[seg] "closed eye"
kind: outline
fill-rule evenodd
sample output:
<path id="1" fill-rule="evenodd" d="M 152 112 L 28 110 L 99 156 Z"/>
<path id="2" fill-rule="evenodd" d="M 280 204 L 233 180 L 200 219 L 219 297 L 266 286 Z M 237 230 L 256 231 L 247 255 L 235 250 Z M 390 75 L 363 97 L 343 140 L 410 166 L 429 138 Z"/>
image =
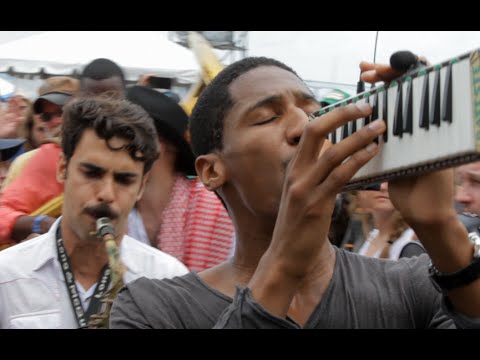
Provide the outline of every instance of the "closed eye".
<path id="1" fill-rule="evenodd" d="M 260 125 L 266 124 L 271 122 L 275 120 L 281 116 L 275 116 L 273 117 L 265 120 L 254 124 L 255 126 Z"/>

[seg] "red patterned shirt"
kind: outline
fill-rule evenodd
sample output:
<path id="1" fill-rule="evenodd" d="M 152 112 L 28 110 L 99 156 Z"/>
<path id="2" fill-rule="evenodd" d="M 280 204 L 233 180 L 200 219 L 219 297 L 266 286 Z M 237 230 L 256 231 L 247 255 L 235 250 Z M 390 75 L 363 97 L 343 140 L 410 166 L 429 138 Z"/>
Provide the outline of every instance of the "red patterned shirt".
<path id="1" fill-rule="evenodd" d="M 160 227 L 156 245 L 161 250 L 174 256 L 184 263 L 189 269 L 199 272 L 225 261 L 230 255 L 232 250 L 234 237 L 234 227 L 226 210 L 216 194 L 206 189 L 198 178 L 189 179 L 178 175 L 172 190 L 171 198 L 169 203 L 162 213 Z"/>

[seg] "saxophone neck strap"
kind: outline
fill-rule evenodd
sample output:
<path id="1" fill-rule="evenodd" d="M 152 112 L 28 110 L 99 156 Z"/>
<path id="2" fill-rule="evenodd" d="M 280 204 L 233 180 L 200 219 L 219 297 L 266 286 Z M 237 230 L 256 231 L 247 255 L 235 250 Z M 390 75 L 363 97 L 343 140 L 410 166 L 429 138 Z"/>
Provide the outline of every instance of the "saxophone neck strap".
<path id="1" fill-rule="evenodd" d="M 67 289 L 78 325 L 81 328 L 86 328 L 91 315 L 99 312 L 102 305 L 101 301 L 109 287 L 111 279 L 111 270 L 107 263 L 102 270 L 93 295 L 92 296 L 87 311 L 84 311 L 74 277 L 69 258 L 64 246 L 61 234 L 61 228 L 59 224 L 56 233 L 56 244 L 58 257 L 64 277 Z"/>

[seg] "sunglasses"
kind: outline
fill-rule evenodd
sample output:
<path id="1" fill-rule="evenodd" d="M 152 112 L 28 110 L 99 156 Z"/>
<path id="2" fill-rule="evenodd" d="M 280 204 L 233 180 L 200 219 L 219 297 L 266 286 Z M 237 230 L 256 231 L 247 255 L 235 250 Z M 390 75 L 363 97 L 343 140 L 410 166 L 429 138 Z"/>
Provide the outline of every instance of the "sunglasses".
<path id="1" fill-rule="evenodd" d="M 45 122 L 49 122 L 50 121 L 54 118 L 57 117 L 61 117 L 63 113 L 62 111 L 58 111 L 56 112 L 45 112 L 40 114 L 40 117 L 41 121 Z"/>
<path id="2" fill-rule="evenodd" d="M 358 190 L 369 191 L 380 191 L 380 185 L 382 184 L 372 184 L 370 185 L 360 189 Z"/>

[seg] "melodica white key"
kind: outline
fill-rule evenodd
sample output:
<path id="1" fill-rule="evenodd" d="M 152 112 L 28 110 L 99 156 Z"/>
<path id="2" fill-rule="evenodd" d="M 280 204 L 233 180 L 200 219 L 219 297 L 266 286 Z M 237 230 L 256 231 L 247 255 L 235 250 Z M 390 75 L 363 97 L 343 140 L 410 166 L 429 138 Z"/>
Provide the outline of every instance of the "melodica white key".
<path id="1" fill-rule="evenodd" d="M 480 160 L 480 48 L 470 52 L 433 66 L 415 69 L 396 80 L 356 95 L 350 98 L 315 112 L 311 117 L 318 117 L 334 109 L 350 103 L 367 102 L 374 106 L 373 115 L 366 119 L 356 119 L 357 130 L 376 119 L 386 117 L 387 133 L 378 138 L 379 152 L 370 162 L 360 169 L 344 189 L 344 191 L 364 188 L 372 184 L 390 180 L 399 177 L 415 175 L 435 170 L 456 166 L 473 161 Z M 343 127 L 336 130 L 336 142 L 342 141 Z M 351 123 L 348 128 L 351 136 Z M 333 141 L 331 133 L 328 138 Z"/>

